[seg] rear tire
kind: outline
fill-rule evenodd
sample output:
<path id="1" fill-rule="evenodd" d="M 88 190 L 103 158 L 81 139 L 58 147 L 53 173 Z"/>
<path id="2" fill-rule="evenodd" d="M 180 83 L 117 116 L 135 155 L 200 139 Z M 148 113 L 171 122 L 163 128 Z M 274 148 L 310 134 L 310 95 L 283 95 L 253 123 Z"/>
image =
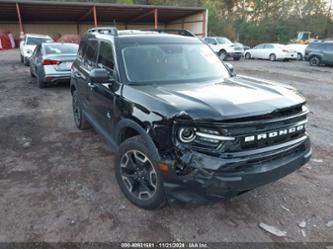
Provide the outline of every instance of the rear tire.
<path id="1" fill-rule="evenodd" d="M 22 55 L 20 55 L 20 59 L 21 63 L 24 63 L 24 59 Z"/>
<path id="2" fill-rule="evenodd" d="M 234 61 L 239 61 L 241 58 L 242 57 L 233 57 Z"/>
<path id="3" fill-rule="evenodd" d="M 251 60 L 251 55 L 248 51 L 245 55 L 245 59 L 249 60 L 250 58 Z"/>
<path id="4" fill-rule="evenodd" d="M 87 119 L 84 115 L 82 111 L 82 109 L 78 95 L 78 94 L 77 90 L 74 90 L 72 96 L 72 104 L 74 120 L 76 127 L 81 130 L 85 130 L 91 128 L 91 126 Z"/>
<path id="5" fill-rule="evenodd" d="M 270 54 L 269 56 L 269 60 L 272 61 L 276 61 L 276 55 L 274 54 Z"/>
<path id="6" fill-rule="evenodd" d="M 297 53 L 297 59 L 298 61 L 302 61 L 303 59 L 303 55 L 301 53 Z"/>
<path id="7" fill-rule="evenodd" d="M 320 66 L 321 62 L 321 61 L 320 57 L 316 56 L 312 56 L 309 61 L 310 66 Z"/>
<path id="8" fill-rule="evenodd" d="M 33 78 L 37 77 L 33 74 L 31 67 L 30 68 L 30 74 L 32 78 Z"/>
<path id="9" fill-rule="evenodd" d="M 120 188 L 129 201 L 130 201 L 135 205 L 141 208 L 151 210 L 163 207 L 166 203 L 166 197 L 163 186 L 163 181 L 157 164 L 153 159 L 155 158 L 150 150 L 141 136 L 135 136 L 124 141 L 120 146 L 116 157 L 115 168 L 116 178 Z"/>
<path id="10" fill-rule="evenodd" d="M 27 58 L 25 57 L 23 57 L 23 63 L 25 66 L 29 66 L 29 62 Z"/>

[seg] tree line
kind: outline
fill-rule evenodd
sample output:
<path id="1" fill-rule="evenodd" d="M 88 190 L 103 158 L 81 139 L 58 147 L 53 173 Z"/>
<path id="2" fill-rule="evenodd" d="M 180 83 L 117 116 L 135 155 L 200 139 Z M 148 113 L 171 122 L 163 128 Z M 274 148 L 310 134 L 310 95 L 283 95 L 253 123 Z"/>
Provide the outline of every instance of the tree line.
<path id="1" fill-rule="evenodd" d="M 209 10 L 208 27 L 208 34 L 212 36 L 226 36 L 232 40 L 236 40 L 251 46 L 264 42 L 275 42 L 286 43 L 297 36 L 297 31 L 310 31 L 316 33 L 320 39 L 329 38 L 333 38 L 333 0 L 81 0 L 81 1 L 136 4 L 157 5 L 188 6 L 205 7 Z"/>

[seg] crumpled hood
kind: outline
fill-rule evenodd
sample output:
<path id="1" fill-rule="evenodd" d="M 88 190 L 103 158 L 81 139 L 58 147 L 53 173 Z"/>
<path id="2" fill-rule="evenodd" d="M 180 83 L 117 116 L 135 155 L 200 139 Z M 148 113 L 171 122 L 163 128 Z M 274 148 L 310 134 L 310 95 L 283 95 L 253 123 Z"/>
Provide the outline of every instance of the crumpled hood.
<path id="1" fill-rule="evenodd" d="M 305 103 L 305 99 L 293 88 L 285 85 L 275 84 L 265 81 L 243 76 L 238 76 L 226 80 L 223 82 L 201 83 L 177 84 L 170 84 L 131 86 L 140 92 L 140 94 L 130 94 L 132 98 L 141 98 L 132 102 L 142 104 L 145 109 L 164 115 L 173 116 L 188 116 L 194 120 L 222 120 L 269 114 L 277 110 Z"/>

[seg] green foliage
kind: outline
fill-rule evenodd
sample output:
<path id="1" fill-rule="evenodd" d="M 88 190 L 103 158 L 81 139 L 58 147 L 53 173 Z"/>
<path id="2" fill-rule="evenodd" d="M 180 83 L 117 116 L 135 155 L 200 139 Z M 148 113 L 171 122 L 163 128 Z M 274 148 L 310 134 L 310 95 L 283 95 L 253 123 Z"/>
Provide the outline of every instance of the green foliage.
<path id="1" fill-rule="evenodd" d="M 251 46 L 264 42 L 273 42 L 288 43 L 292 38 L 296 38 L 297 31 L 307 31 L 316 32 L 320 38 L 333 37 L 333 22 L 331 16 L 332 7 L 330 8 L 328 0 L 224 0 L 220 1 L 216 0 L 205 0 L 204 5 L 209 9 L 209 35 L 216 35 L 227 36 L 231 39 L 238 40 Z"/>

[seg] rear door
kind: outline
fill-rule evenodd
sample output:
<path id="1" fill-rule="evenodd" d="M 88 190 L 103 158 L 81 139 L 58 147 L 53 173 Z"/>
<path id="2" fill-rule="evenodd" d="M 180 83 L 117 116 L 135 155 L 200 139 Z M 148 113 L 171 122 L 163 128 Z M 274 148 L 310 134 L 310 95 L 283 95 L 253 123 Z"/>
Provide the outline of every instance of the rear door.
<path id="1" fill-rule="evenodd" d="M 73 76 L 76 80 L 79 88 L 80 94 L 80 100 L 84 110 L 90 114 L 92 113 L 91 102 L 91 96 L 92 86 L 90 82 L 89 74 L 92 69 L 96 67 L 97 54 L 98 50 L 98 41 L 92 38 L 86 40 L 86 45 L 82 49 L 85 51 L 79 51 L 79 54 L 83 54 L 81 59 L 78 59 L 81 61 L 77 65 L 73 71 Z"/>
<path id="2" fill-rule="evenodd" d="M 274 46 L 270 44 L 265 44 L 262 50 L 261 54 L 261 58 L 264 59 L 268 59 L 270 54 L 272 54 L 272 53 L 276 55 L 275 51 L 274 50 Z"/>

